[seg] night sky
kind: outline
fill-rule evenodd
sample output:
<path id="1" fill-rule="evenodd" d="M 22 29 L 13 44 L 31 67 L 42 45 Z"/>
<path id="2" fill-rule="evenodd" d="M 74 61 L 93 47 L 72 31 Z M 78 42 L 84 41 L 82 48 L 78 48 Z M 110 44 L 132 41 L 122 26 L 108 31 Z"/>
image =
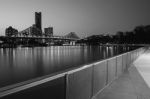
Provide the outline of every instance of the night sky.
<path id="1" fill-rule="evenodd" d="M 42 27 L 45 28 L 43 27 L 53 26 L 54 28 L 54 35 L 64 35 L 70 32 L 75 32 L 80 36 L 82 37 L 91 35 L 96 34 L 114 34 L 118 31 L 128 31 L 133 30 L 135 26 L 141 25 L 145 25 L 150 24 L 150 0 L 0 0 L 0 35 L 4 35 L 5 31 L 5 30 L 8 26 L 12 26 L 20 31 L 27 28 L 33 24 L 34 24 L 34 12 L 38 12 L 41 11 L 42 13 Z"/>

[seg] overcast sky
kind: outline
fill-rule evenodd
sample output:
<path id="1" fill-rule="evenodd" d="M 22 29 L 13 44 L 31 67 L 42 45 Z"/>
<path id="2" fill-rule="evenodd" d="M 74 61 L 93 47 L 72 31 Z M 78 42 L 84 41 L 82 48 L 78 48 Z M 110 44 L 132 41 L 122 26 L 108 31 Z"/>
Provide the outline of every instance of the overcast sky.
<path id="1" fill-rule="evenodd" d="M 0 0 L 0 35 L 4 35 L 5 31 L 5 27 L 12 26 L 20 31 L 34 24 L 34 12 L 39 11 L 43 12 L 42 13 L 42 27 L 45 28 L 43 27 L 53 26 L 54 28 L 54 34 L 57 35 L 64 35 L 70 32 L 75 32 L 80 36 L 86 36 L 96 34 L 103 34 L 107 33 L 112 34 L 116 33 L 118 31 L 123 31 L 132 30 L 135 26 L 140 25 L 145 25 L 150 24 L 150 0 Z"/>

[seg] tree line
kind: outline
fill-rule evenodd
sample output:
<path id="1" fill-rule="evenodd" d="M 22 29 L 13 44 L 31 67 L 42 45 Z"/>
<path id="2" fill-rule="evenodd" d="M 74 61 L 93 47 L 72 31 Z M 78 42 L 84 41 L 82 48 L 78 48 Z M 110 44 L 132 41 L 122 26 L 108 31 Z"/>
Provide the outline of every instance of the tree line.
<path id="1" fill-rule="evenodd" d="M 127 31 L 125 32 L 119 31 L 114 35 L 108 35 L 110 34 L 104 35 L 93 35 L 80 40 L 80 41 L 77 42 L 80 43 L 85 43 L 91 45 L 104 44 L 108 43 L 115 44 L 150 44 L 150 25 L 141 25 L 136 27 L 131 31 Z"/>

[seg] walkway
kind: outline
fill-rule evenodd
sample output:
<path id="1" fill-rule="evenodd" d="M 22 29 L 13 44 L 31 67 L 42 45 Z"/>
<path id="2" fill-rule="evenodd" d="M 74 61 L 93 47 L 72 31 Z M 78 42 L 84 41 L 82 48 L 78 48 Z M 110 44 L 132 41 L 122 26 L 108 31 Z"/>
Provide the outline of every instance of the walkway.
<path id="1" fill-rule="evenodd" d="M 148 50 L 148 51 L 139 57 L 132 65 L 127 72 L 124 73 L 120 78 L 116 80 L 108 87 L 94 99 L 150 99 L 150 50 Z"/>

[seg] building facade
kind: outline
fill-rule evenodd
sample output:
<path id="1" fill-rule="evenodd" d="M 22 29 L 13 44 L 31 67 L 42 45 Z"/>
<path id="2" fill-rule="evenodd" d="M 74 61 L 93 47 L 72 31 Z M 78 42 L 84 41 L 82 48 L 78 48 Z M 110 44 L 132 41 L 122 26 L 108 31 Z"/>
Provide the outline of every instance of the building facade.
<path id="1" fill-rule="evenodd" d="M 37 28 L 42 31 L 42 16 L 41 12 L 35 12 L 35 24 L 36 28 Z"/>
<path id="2" fill-rule="evenodd" d="M 18 34 L 18 30 L 16 29 L 11 26 L 10 25 L 7 29 L 6 27 L 5 34 L 5 35 L 10 37 L 13 36 L 17 36 Z"/>
<path id="3" fill-rule="evenodd" d="M 45 37 L 46 36 L 53 36 L 53 27 L 47 27 L 49 28 L 44 28 Z"/>
<path id="4" fill-rule="evenodd" d="M 41 30 L 37 28 L 35 24 L 32 25 L 32 26 L 20 32 L 19 33 L 20 36 L 42 36 L 42 31 Z"/>

